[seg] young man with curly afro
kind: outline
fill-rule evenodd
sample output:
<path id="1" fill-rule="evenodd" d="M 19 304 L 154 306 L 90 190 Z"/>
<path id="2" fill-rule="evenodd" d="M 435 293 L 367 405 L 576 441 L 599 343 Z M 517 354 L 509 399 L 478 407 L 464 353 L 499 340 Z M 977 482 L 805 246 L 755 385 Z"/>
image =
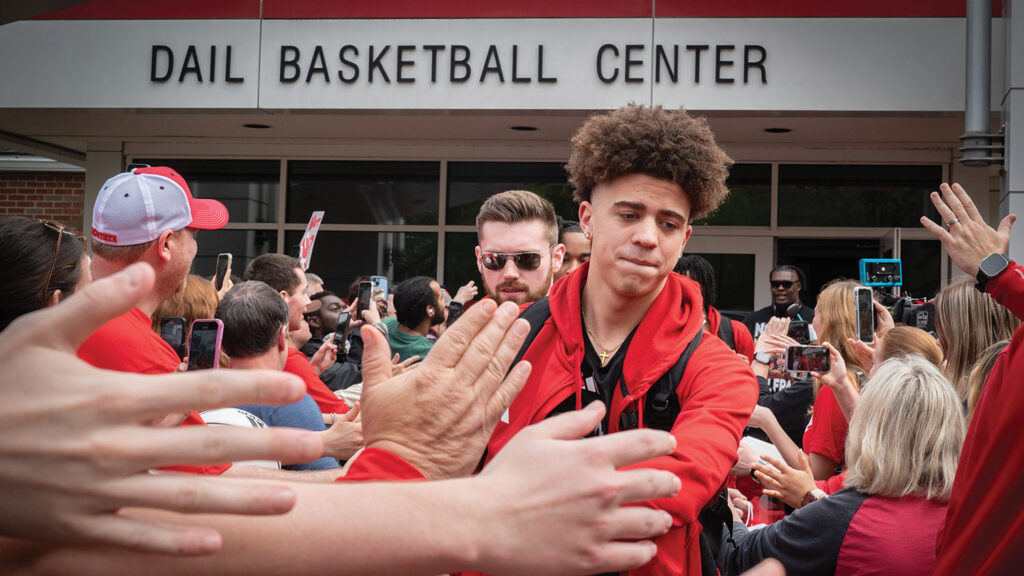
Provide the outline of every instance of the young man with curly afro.
<path id="1" fill-rule="evenodd" d="M 591 117 L 572 140 L 573 148 L 567 168 L 579 205 L 579 223 L 585 235 L 592 240 L 591 260 L 566 281 L 555 284 L 548 299 L 550 313 L 523 357 L 534 366 L 531 377 L 492 436 L 487 454 L 492 458 L 518 430 L 560 412 L 578 410 L 593 401 L 602 401 L 608 407 L 606 418 L 592 433 L 599 436 L 637 427 L 659 427 L 670 431 L 678 441 L 675 452 L 634 466 L 673 471 L 684 485 L 676 497 L 649 501 L 645 504 L 671 515 L 673 529 L 656 540 L 658 551 L 655 560 L 629 574 L 701 574 L 698 515 L 720 490 L 736 457 L 739 440 L 757 399 L 758 385 L 747 363 L 713 335 L 703 332 L 702 295 L 698 283 L 672 271 L 692 231 L 691 223 L 715 210 L 728 194 L 725 183 L 732 160 L 718 147 L 706 121 L 679 111 L 630 104 L 612 112 Z M 680 377 L 681 356 L 689 346 L 689 358 Z M 636 509 L 621 508 L 623 516 Z"/>

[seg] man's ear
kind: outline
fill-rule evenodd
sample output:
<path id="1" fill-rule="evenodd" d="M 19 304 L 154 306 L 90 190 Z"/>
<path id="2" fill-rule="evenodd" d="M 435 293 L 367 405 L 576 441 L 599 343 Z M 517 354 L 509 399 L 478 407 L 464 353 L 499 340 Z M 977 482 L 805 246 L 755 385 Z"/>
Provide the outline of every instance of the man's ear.
<path id="1" fill-rule="evenodd" d="M 592 238 L 591 221 L 593 214 L 593 205 L 588 201 L 582 201 L 580 205 L 578 214 L 580 225 L 585 235 L 588 239 Z"/>
<path id="2" fill-rule="evenodd" d="M 174 230 L 166 230 L 154 241 L 157 257 L 164 262 L 168 262 L 171 260 L 173 252 L 173 244 Z"/>
<path id="3" fill-rule="evenodd" d="M 555 273 L 560 269 L 563 263 L 566 249 L 565 245 L 560 243 L 555 246 L 552 250 L 552 269 Z"/>
<path id="4" fill-rule="evenodd" d="M 478 271 L 482 274 L 484 269 L 481 261 L 481 257 L 482 249 L 478 244 L 475 248 L 475 254 Z"/>
<path id="5" fill-rule="evenodd" d="M 312 314 L 304 317 L 311 328 L 321 329 L 321 317 L 317 314 Z"/>
<path id="6" fill-rule="evenodd" d="M 281 352 L 286 351 L 288 346 L 287 341 L 288 340 L 287 336 L 288 332 L 287 325 L 284 325 L 280 330 L 278 334 L 277 347 L 278 351 Z"/>

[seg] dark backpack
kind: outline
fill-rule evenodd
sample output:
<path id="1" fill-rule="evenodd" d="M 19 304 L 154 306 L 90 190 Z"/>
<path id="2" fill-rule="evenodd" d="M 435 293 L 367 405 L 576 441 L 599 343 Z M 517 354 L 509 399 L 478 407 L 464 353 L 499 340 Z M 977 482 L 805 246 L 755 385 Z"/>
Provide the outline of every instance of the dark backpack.
<path id="1" fill-rule="evenodd" d="M 690 358 L 701 342 L 704 331 L 700 330 L 680 355 L 676 363 L 651 387 L 646 395 L 643 417 L 644 427 L 670 431 L 681 410 L 676 389 L 682 378 Z M 698 516 L 703 528 L 700 537 L 700 546 L 702 574 L 708 576 L 717 575 L 716 560 L 723 524 L 728 528 L 730 541 L 732 537 L 732 515 L 727 505 L 728 497 L 727 490 L 723 488 L 712 497 Z M 519 315 L 530 323 L 530 331 L 515 359 L 512 367 L 521 360 L 551 314 L 549 299 L 545 297 L 534 303 Z M 622 412 L 620 420 L 620 431 L 639 428 L 639 413 L 635 412 Z M 719 328 L 719 336 L 732 348 L 734 344 L 731 323 L 724 315 Z M 620 377 L 620 391 L 625 396 L 629 394 L 625 379 Z M 728 340 L 723 337 L 723 326 L 728 326 L 726 332 Z"/>
<path id="2" fill-rule="evenodd" d="M 735 339 L 731 319 L 721 314 L 719 327 L 716 335 L 731 349 L 735 351 L 736 350 L 735 343 Z"/>

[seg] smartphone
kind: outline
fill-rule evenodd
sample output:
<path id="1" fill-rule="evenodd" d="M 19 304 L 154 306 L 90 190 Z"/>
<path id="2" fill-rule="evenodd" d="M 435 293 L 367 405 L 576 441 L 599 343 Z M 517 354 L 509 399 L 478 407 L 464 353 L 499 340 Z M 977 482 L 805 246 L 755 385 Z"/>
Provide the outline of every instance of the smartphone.
<path id="1" fill-rule="evenodd" d="M 805 321 L 799 321 L 795 320 L 790 323 L 787 335 L 802 345 L 806 345 L 810 343 L 810 336 L 809 323 Z"/>
<path id="2" fill-rule="evenodd" d="M 165 341 L 173 348 L 179 359 L 183 359 L 186 353 L 185 338 L 185 326 L 186 320 L 182 317 L 166 317 L 161 320 L 160 327 L 160 336 Z"/>
<path id="3" fill-rule="evenodd" d="M 232 253 L 221 253 L 217 255 L 216 268 L 216 274 L 214 282 L 216 290 L 220 291 L 222 289 L 224 281 L 228 271 L 231 267 L 232 261 Z"/>
<path id="4" fill-rule="evenodd" d="M 869 344 L 874 343 L 875 321 L 875 313 L 872 289 L 867 287 L 855 287 L 856 317 L 856 322 L 857 338 L 862 342 Z"/>
<path id="5" fill-rule="evenodd" d="M 200 319 L 192 323 L 188 352 L 188 370 L 217 369 L 219 365 L 223 327 L 223 323 L 218 319 Z"/>
<path id="6" fill-rule="evenodd" d="M 370 280 L 371 284 L 371 297 L 376 297 L 387 298 L 389 286 L 388 278 L 384 276 L 371 276 Z"/>
<path id="7" fill-rule="evenodd" d="M 785 362 L 787 371 L 792 372 L 830 372 L 830 354 L 829 349 L 821 346 L 789 346 L 786 351 L 786 358 Z"/>
<path id="8" fill-rule="evenodd" d="M 362 312 L 369 309 L 370 304 L 372 300 L 372 283 L 369 281 L 364 281 L 359 283 L 358 298 L 357 317 L 362 319 Z"/>
<path id="9" fill-rule="evenodd" d="M 351 316 L 350 312 L 341 312 L 338 317 L 334 334 L 335 344 L 338 346 L 339 354 L 343 354 L 345 349 L 345 345 L 348 338 Z"/>

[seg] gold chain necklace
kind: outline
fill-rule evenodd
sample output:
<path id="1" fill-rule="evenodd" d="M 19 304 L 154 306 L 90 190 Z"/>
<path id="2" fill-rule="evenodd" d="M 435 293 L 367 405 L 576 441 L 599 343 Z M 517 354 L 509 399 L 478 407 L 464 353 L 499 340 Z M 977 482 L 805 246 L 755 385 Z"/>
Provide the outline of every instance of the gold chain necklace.
<path id="1" fill-rule="evenodd" d="M 604 347 L 589 327 L 584 315 L 583 319 L 583 323 L 585 330 L 593 342 L 598 347 L 603 351 L 598 355 L 601 362 L 601 367 L 604 367 L 608 361 L 621 346 L 624 341 L 610 349 Z"/>

